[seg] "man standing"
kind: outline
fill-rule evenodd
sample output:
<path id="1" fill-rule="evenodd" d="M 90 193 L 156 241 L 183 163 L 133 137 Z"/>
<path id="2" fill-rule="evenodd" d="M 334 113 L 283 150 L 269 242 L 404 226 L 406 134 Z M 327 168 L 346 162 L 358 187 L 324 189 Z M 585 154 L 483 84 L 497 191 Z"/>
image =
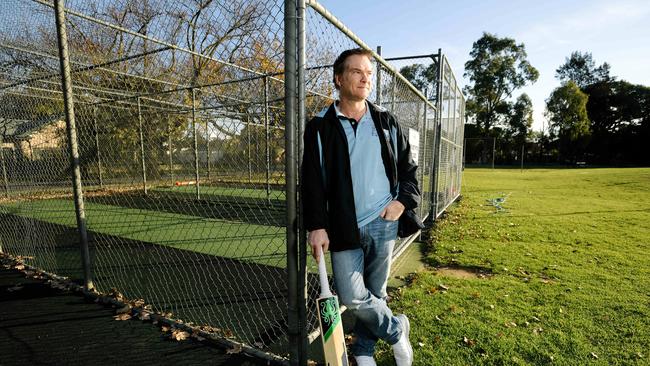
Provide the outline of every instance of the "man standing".
<path id="1" fill-rule="evenodd" d="M 307 123 L 304 136 L 304 152 L 301 181 L 305 224 L 314 258 L 318 261 L 319 247 L 325 252 L 330 249 L 336 291 L 342 304 L 355 313 L 357 319 L 354 329 L 356 340 L 349 348 L 358 365 L 375 365 L 374 356 L 376 342 L 381 339 L 392 345 L 397 366 L 412 365 L 413 352 L 409 339 L 410 323 L 404 314 L 395 316 L 386 304 L 386 286 L 390 270 L 392 253 L 398 230 L 398 220 L 404 211 L 416 208 L 420 199 L 416 175 L 417 167 L 412 159 L 408 138 L 393 116 L 384 109 L 367 101 L 371 88 L 373 71 L 370 52 L 362 49 L 350 49 L 340 54 L 334 64 L 334 83 L 339 92 L 339 99 Z"/>

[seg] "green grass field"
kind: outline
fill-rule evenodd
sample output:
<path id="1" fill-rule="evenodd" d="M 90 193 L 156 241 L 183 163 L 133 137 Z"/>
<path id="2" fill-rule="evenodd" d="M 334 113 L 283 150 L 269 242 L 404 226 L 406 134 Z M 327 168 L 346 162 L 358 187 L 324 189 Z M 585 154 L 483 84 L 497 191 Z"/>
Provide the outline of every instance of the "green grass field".
<path id="1" fill-rule="evenodd" d="M 429 267 L 413 275 L 408 285 L 395 291 L 391 307 L 410 316 L 412 328 L 411 339 L 414 346 L 416 365 L 585 365 L 650 364 L 650 169 L 559 169 L 511 170 L 468 169 L 464 172 L 461 202 L 453 206 L 433 231 L 433 243 L 425 247 L 425 260 Z M 471 279 L 438 272 L 432 267 L 446 266 L 484 274 Z M 379 364 L 392 365 L 392 354 L 384 344 L 379 354 Z M 505 196 L 499 213 L 491 200 Z"/>

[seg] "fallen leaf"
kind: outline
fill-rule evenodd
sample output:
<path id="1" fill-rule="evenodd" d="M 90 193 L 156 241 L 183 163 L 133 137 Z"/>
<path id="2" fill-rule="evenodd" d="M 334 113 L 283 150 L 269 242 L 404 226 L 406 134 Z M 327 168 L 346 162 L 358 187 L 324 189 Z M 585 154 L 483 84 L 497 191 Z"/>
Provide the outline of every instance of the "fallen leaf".
<path id="1" fill-rule="evenodd" d="M 442 291 L 446 291 L 449 290 L 449 287 L 443 284 L 439 284 L 438 288 Z"/>
<path id="2" fill-rule="evenodd" d="M 509 322 L 505 323 L 505 325 L 507 328 L 516 327 L 517 327 L 517 324 L 514 322 Z"/>
<path id="3" fill-rule="evenodd" d="M 151 313 L 146 311 L 140 311 L 138 315 L 138 318 L 143 321 L 150 320 L 151 316 Z"/>
<path id="4" fill-rule="evenodd" d="M 495 305 L 489 305 L 490 309 L 495 309 Z"/>
<path id="5" fill-rule="evenodd" d="M 241 345 L 239 344 L 235 344 L 233 348 L 228 349 L 226 352 L 228 354 L 236 354 L 241 353 L 243 349 Z"/>
<path id="6" fill-rule="evenodd" d="M 24 270 L 25 266 L 21 264 L 18 264 L 14 266 L 14 269 L 21 271 Z"/>
<path id="7" fill-rule="evenodd" d="M 185 331 L 178 329 L 174 329 L 171 334 L 171 338 L 177 341 L 181 341 L 185 340 L 189 337 L 189 333 Z"/>
<path id="8" fill-rule="evenodd" d="M 422 342 L 418 342 L 418 346 L 420 347 L 424 347 L 426 345 Z"/>
<path id="9" fill-rule="evenodd" d="M 161 327 L 161 331 L 164 333 L 165 333 L 169 332 L 170 328 L 169 326 L 164 325 Z"/>
<path id="10" fill-rule="evenodd" d="M 116 320 L 118 320 L 122 321 L 131 319 L 132 316 L 130 314 L 126 313 L 122 313 L 122 314 L 117 315 L 113 318 Z"/>
<path id="11" fill-rule="evenodd" d="M 534 334 L 537 335 L 543 331 L 543 328 L 539 327 L 540 328 L 534 328 L 533 331 Z"/>
<path id="12" fill-rule="evenodd" d="M 476 341 L 468 338 L 467 337 L 463 337 L 463 341 L 466 345 L 470 347 L 474 346 Z"/>
<path id="13" fill-rule="evenodd" d="M 134 307 L 140 307 L 144 305 L 144 300 L 142 299 L 137 299 L 133 301 L 132 301 L 131 305 Z"/>
<path id="14" fill-rule="evenodd" d="M 128 304 L 127 304 L 122 307 L 116 310 L 116 314 L 120 314 L 129 313 L 131 310 L 131 306 Z"/>
<path id="15" fill-rule="evenodd" d="M 599 358 L 597 354 L 593 352 L 591 352 L 591 356 L 595 359 L 598 359 Z"/>

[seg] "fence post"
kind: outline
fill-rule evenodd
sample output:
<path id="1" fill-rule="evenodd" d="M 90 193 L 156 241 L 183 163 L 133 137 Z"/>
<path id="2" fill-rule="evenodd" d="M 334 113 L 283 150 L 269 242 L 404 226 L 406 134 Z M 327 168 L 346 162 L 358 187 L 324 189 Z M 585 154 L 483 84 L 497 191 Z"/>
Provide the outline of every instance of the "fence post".
<path id="1" fill-rule="evenodd" d="M 171 186 L 173 187 L 175 182 L 174 182 L 173 161 L 173 152 L 172 139 L 172 135 L 171 120 L 168 124 L 168 139 L 169 161 L 169 166 L 170 174 Z"/>
<path id="2" fill-rule="evenodd" d="M 250 118 L 248 115 L 246 118 L 247 141 L 247 150 L 248 160 L 247 158 L 248 166 L 248 177 L 249 183 L 252 183 L 252 163 L 251 142 L 251 123 Z"/>
<path id="3" fill-rule="evenodd" d="M 67 138 L 73 176 L 73 191 L 75 206 L 77 224 L 80 236 L 80 241 L 81 257 L 84 275 L 84 285 L 85 289 L 90 290 L 94 287 L 92 280 L 90 256 L 88 245 L 88 240 L 82 184 L 81 180 L 80 163 L 76 130 L 70 62 L 69 58 L 67 38 L 64 8 L 64 0 L 56 0 L 54 4 L 60 65 L 65 112 Z"/>
<path id="4" fill-rule="evenodd" d="M 436 120 L 434 130 L 434 141 L 435 155 L 433 160 L 432 177 L 432 188 L 431 190 L 433 198 L 431 203 L 433 207 L 432 216 L 433 221 L 437 220 L 438 206 L 438 199 L 439 195 L 438 188 L 438 180 L 440 159 L 441 147 L 441 136 L 442 110 L 442 85 L 444 76 L 443 59 L 442 50 L 438 49 L 437 59 L 438 61 L 438 78 L 436 88 L 436 105 L 437 103 Z"/>
<path id="5" fill-rule="evenodd" d="M 296 111 L 296 75 L 297 67 L 296 63 L 297 49 L 297 0 L 284 0 L 284 23 L 285 45 L 284 55 L 285 63 L 285 152 L 286 226 L 287 249 L 288 323 L 288 340 L 290 345 L 289 358 L 291 365 L 300 365 L 302 344 L 298 305 L 298 229 L 297 225 L 296 196 L 297 192 L 295 154 L 294 150 L 296 133 L 295 128 L 297 120 Z"/>
<path id="6" fill-rule="evenodd" d="M 395 73 L 392 74 L 392 78 L 391 95 L 391 113 L 397 113 L 395 112 L 396 96 L 396 84 L 397 78 Z"/>
<path id="7" fill-rule="evenodd" d="M 210 179 L 210 173 L 211 168 L 210 163 L 210 142 L 209 123 L 209 119 L 206 118 L 206 124 L 205 122 L 206 130 L 206 169 L 207 167 L 206 177 L 209 182 Z"/>
<path id="8" fill-rule="evenodd" d="M 4 151 L 3 147 L 4 143 L 4 136 L 5 132 L 3 132 L 0 136 L 0 160 L 2 168 L 4 189 L 6 198 L 9 198 L 9 191 L 8 180 L 4 155 Z M 6 126 L 5 129 L 6 131 Z"/>
<path id="9" fill-rule="evenodd" d="M 423 103 L 423 127 L 420 132 L 423 136 L 422 141 L 422 149 L 421 149 L 424 153 L 421 157 L 421 162 L 418 162 L 418 166 L 422 168 L 419 169 L 420 173 L 420 182 L 423 192 L 424 190 L 424 181 L 426 166 L 426 161 L 427 139 L 427 103 L 426 99 Z M 420 205 L 420 217 L 423 217 L 424 212 L 423 211 L 423 205 Z M 427 91 L 425 87 L 425 96 Z"/>
<path id="10" fill-rule="evenodd" d="M 143 191 L 146 196 L 148 194 L 147 185 L 147 177 L 146 172 L 145 155 L 144 142 L 143 131 L 142 120 L 141 105 L 141 101 L 139 96 L 137 99 L 138 114 L 139 130 L 139 138 L 141 158 L 141 164 L 143 184 Z"/>
<path id="11" fill-rule="evenodd" d="M 381 74 L 381 65 L 378 61 L 377 63 L 376 78 L 376 104 L 380 106 L 381 106 L 382 102 L 381 91 L 382 93 Z M 381 56 L 382 48 L 381 46 L 377 46 L 376 49 L 376 53 L 380 56 Z"/>
<path id="12" fill-rule="evenodd" d="M 296 143 L 297 147 L 296 166 L 300 167 L 302 162 L 303 148 L 303 132 L 306 121 L 306 109 L 305 102 L 306 98 L 305 87 L 305 76 L 304 76 L 306 57 L 305 47 L 306 39 L 305 25 L 306 19 L 306 0 L 297 0 L 297 98 L 297 139 Z M 301 342 L 300 361 L 300 365 L 306 365 L 308 360 L 307 322 L 307 303 L 308 299 L 307 290 L 307 233 L 303 224 L 302 205 L 298 204 L 298 237 L 299 257 L 298 280 L 298 311 L 300 335 Z M 303 199 L 298 195 L 300 204 Z M 299 175 L 295 177 L 299 180 Z"/>
<path id="13" fill-rule="evenodd" d="M 199 165 L 198 144 L 197 135 L 196 112 L 196 95 L 195 88 L 191 88 L 192 116 L 193 145 L 194 157 L 195 178 L 196 198 L 198 201 L 200 198 L 200 194 L 199 171 Z"/>
<path id="14" fill-rule="evenodd" d="M 102 165 L 100 148 L 99 141 L 99 136 L 97 116 L 97 108 L 95 105 L 93 108 L 94 125 L 95 145 L 97 158 L 99 183 L 100 189 L 103 189 L 103 172 Z"/>
<path id="15" fill-rule="evenodd" d="M 496 141 L 496 137 L 493 137 L 492 157 L 492 161 L 491 166 L 492 164 L 492 169 L 496 168 L 495 167 L 495 153 Z"/>
<path id="16" fill-rule="evenodd" d="M 268 92 L 268 77 L 265 76 L 263 79 L 264 91 L 264 116 L 265 138 L 265 146 L 266 182 L 266 189 L 267 203 L 270 203 L 270 144 L 269 117 Z"/>

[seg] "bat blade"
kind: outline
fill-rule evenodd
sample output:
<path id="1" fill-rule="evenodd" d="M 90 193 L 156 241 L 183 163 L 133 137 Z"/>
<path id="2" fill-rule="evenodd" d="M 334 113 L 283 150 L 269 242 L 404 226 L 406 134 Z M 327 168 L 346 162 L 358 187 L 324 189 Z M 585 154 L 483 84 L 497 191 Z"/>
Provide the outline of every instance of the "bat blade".
<path id="1" fill-rule="evenodd" d="M 317 299 L 317 308 L 319 316 L 319 321 L 321 332 L 321 337 L 323 345 L 323 349 L 325 360 L 327 366 L 348 366 L 348 361 L 344 334 L 338 300 L 337 296 L 325 296 Z"/>

